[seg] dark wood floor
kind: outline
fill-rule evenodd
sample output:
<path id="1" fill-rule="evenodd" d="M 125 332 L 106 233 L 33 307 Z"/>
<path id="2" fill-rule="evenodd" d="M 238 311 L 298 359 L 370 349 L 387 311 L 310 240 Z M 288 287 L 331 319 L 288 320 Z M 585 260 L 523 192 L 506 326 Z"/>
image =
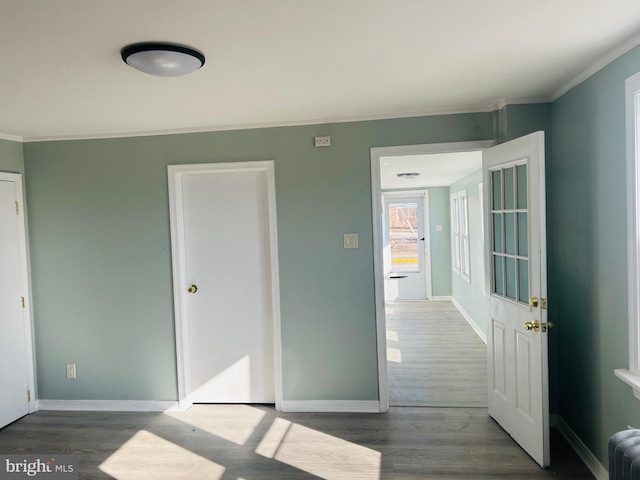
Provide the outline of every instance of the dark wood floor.
<path id="1" fill-rule="evenodd" d="M 327 480 L 390 479 L 589 479 L 593 478 L 564 440 L 556 434 L 552 439 L 552 468 L 545 470 L 539 468 L 488 416 L 484 408 L 432 408 L 396 407 L 386 414 L 282 414 L 267 406 L 250 406 L 198 405 L 186 412 L 164 413 L 120 413 L 40 412 L 26 417 L 0 430 L 0 453 L 76 453 L 79 458 L 80 479 L 152 480 L 159 479 L 255 480 L 260 479 L 290 480 L 323 479 Z"/>
<path id="2" fill-rule="evenodd" d="M 447 301 L 438 302 L 399 302 L 387 304 L 386 309 L 387 331 L 388 381 L 390 406 L 440 406 L 487 407 L 487 381 L 486 346 L 451 302 Z"/>

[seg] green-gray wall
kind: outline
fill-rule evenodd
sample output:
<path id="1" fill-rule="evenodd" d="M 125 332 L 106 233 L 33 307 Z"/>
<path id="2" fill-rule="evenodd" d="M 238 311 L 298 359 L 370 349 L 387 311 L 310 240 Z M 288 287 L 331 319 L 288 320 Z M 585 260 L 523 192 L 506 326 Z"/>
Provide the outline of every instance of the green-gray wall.
<path id="1" fill-rule="evenodd" d="M 0 171 L 5 172 L 22 174 L 24 171 L 23 148 L 22 143 L 8 140 L 0 139 Z"/>
<path id="2" fill-rule="evenodd" d="M 550 175 L 553 180 L 550 208 L 554 225 L 554 290 L 550 308 L 558 337 L 560 415 L 578 435 L 603 464 L 607 463 L 607 441 L 610 435 L 631 425 L 640 426 L 640 401 L 634 397 L 631 388 L 614 376 L 614 369 L 628 368 L 627 261 L 625 126 L 625 79 L 640 70 L 640 48 L 635 48 L 613 62 L 554 102 L 552 106 L 553 132 L 553 159 Z"/>
<path id="3" fill-rule="evenodd" d="M 429 215 L 429 230 L 431 269 L 432 297 L 447 297 L 451 296 L 451 256 L 450 223 L 449 190 L 447 187 L 430 187 L 417 190 L 428 191 Z M 392 190 L 383 190 L 383 192 L 415 191 L 417 189 L 394 189 Z M 442 231 L 437 230 L 438 225 L 442 225 Z"/>
<path id="4" fill-rule="evenodd" d="M 173 164 L 275 160 L 281 291 L 284 398 L 290 400 L 370 400 L 378 398 L 374 300 L 370 171 L 370 148 L 376 147 L 492 139 L 493 135 L 493 114 L 479 113 L 324 125 L 113 139 L 27 143 L 24 148 L 29 210 L 39 398 L 47 399 L 110 399 L 173 400 L 177 398 L 166 165 Z M 344 250 L 342 237 L 344 232 L 360 233 L 360 249 Z M 332 148 L 313 148 L 313 136 L 332 135 Z M 77 363 L 78 379 L 66 380 L 64 363 Z"/>
<path id="5" fill-rule="evenodd" d="M 452 273 L 452 296 L 468 314 L 482 331 L 486 334 L 489 315 L 487 299 L 484 293 L 484 248 L 482 218 L 482 205 L 479 186 L 483 181 L 481 169 L 471 174 L 452 185 L 449 190 L 451 194 L 465 189 L 467 193 L 470 251 L 470 281 L 468 282 L 458 274 Z M 451 272 L 451 263 L 448 268 Z"/>

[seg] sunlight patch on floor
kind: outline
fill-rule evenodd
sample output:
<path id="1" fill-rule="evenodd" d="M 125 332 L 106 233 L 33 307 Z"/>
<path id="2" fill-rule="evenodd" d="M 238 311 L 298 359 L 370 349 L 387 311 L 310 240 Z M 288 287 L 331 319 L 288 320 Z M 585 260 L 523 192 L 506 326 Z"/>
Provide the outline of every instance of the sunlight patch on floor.
<path id="1" fill-rule="evenodd" d="M 379 480 L 381 473 L 382 454 L 376 451 L 283 419 L 275 419 L 269 430 L 257 448 L 256 453 L 279 461 L 304 471 L 325 480 Z"/>
<path id="2" fill-rule="evenodd" d="M 170 412 L 164 413 L 178 420 L 189 424 L 198 429 L 239 445 L 244 446 L 266 414 L 264 411 L 247 405 L 216 405 L 214 409 L 207 405 L 195 405 L 185 412 Z"/>
<path id="3" fill-rule="evenodd" d="M 402 354 L 400 349 L 395 348 L 387 347 L 387 358 L 388 362 L 398 363 L 402 363 Z"/>
<path id="4" fill-rule="evenodd" d="M 225 467 L 204 458 L 184 448 L 144 430 L 140 430 L 99 466 L 100 470 L 118 480 L 139 480 L 162 479 L 183 480 L 202 479 L 217 480 L 221 479 L 225 471 Z"/>

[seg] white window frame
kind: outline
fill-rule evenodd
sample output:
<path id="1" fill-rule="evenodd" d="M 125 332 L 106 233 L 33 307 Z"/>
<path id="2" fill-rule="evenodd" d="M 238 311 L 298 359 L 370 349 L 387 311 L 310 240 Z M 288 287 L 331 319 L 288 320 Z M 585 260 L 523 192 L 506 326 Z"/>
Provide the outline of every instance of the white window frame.
<path id="1" fill-rule="evenodd" d="M 469 227 L 468 198 L 466 189 L 451 194 L 451 205 L 452 257 L 452 265 L 453 271 L 470 284 L 470 250 Z"/>
<path id="2" fill-rule="evenodd" d="M 627 233 L 628 255 L 628 311 L 629 333 L 629 370 L 622 369 L 615 370 L 615 375 L 632 387 L 635 397 L 640 399 L 640 254 L 640 71 L 626 80 L 625 87 L 626 121 L 627 163 Z"/>
<path id="3" fill-rule="evenodd" d="M 451 228 L 452 256 L 452 269 L 456 274 L 460 275 L 461 271 L 460 266 L 461 265 L 460 234 L 459 210 L 458 191 L 450 195 Z"/>

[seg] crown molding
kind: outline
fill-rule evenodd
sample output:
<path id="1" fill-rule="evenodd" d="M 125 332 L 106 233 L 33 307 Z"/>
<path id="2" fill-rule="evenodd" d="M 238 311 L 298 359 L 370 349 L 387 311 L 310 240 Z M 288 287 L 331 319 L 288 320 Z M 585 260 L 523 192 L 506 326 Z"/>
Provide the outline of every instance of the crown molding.
<path id="1" fill-rule="evenodd" d="M 640 44 L 640 33 L 633 36 L 607 53 L 596 62 L 551 95 L 550 100 L 553 102 L 584 81 L 608 65 L 615 60 Z"/>
<path id="2" fill-rule="evenodd" d="M 273 128 L 302 126 L 359 122 L 365 121 L 388 120 L 445 115 L 476 113 L 486 113 L 495 110 L 495 105 L 482 105 L 473 107 L 441 109 L 435 109 L 420 111 L 365 115 L 361 116 L 336 118 L 324 118 L 304 120 L 296 122 L 271 122 L 254 124 L 232 125 L 209 126 L 175 129 L 140 131 L 58 135 L 28 136 L 20 137 L 24 143 L 30 143 L 52 141 L 83 140 L 137 137 L 210 132 Z"/>
<path id="3" fill-rule="evenodd" d="M 16 135 L 1 133 L 0 134 L 0 138 L 1 140 L 5 140 L 17 142 L 22 143 L 24 142 L 24 137 Z"/>

